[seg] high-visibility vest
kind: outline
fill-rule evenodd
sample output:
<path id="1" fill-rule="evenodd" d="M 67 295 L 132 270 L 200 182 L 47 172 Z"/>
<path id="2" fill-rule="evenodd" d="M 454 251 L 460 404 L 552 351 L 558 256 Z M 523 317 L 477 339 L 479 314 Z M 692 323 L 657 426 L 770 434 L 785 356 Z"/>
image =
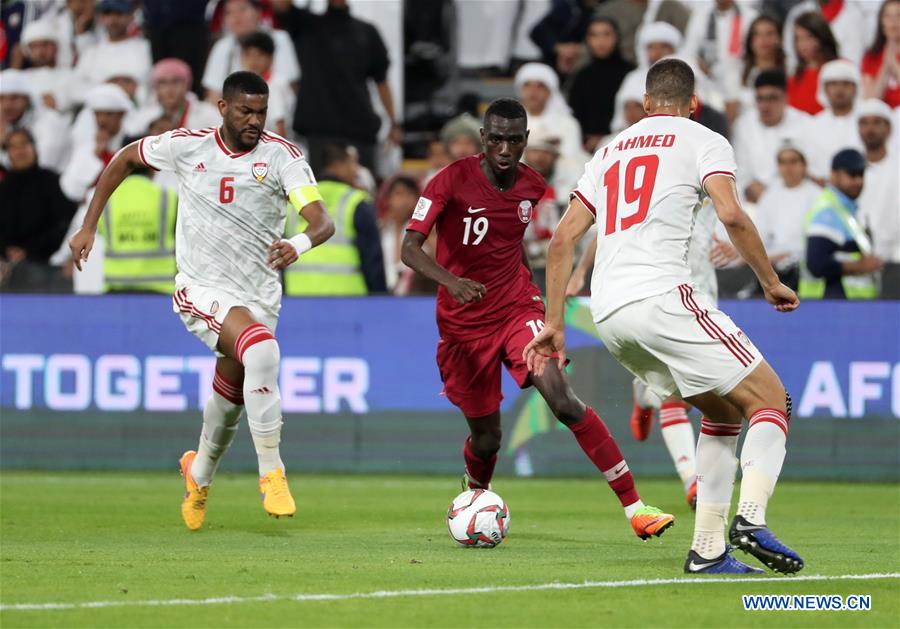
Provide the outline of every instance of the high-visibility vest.
<path id="1" fill-rule="evenodd" d="M 141 291 L 171 294 L 175 291 L 174 279 L 176 272 L 175 245 L 175 228 L 177 212 L 177 197 L 174 191 L 163 189 L 146 176 L 132 175 L 125 179 L 111 196 L 105 209 L 99 228 L 105 244 L 104 271 L 105 291 Z"/>
<path id="2" fill-rule="evenodd" d="M 827 187 L 821 193 L 805 218 L 804 227 L 805 238 L 814 217 L 821 212 L 833 209 L 849 234 L 857 244 L 860 252 L 842 252 L 846 260 L 860 260 L 863 254 L 871 254 L 872 247 L 868 237 L 853 214 L 843 204 L 834 191 Z M 847 299 L 875 299 L 879 294 L 875 275 L 844 275 L 841 279 L 842 286 Z M 826 282 L 824 278 L 815 277 L 806 266 L 806 253 L 801 259 L 798 295 L 801 299 L 823 299 L 826 288 Z"/>
<path id="3" fill-rule="evenodd" d="M 317 183 L 325 207 L 335 226 L 335 233 L 329 240 L 303 254 L 299 260 L 285 270 L 285 294 L 291 296 L 303 295 L 308 296 L 341 296 L 364 295 L 368 292 L 361 266 L 361 259 L 355 243 L 356 232 L 354 225 L 355 212 L 360 203 L 367 199 L 366 193 L 342 182 L 326 180 Z M 285 234 L 289 238 L 307 229 L 307 222 L 295 211 L 289 211 Z"/>

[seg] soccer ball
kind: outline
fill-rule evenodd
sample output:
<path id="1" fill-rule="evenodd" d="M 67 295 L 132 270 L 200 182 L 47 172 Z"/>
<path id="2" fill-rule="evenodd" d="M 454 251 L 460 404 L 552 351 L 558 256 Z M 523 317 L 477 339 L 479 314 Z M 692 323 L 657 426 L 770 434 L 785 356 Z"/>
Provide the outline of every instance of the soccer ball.
<path id="1" fill-rule="evenodd" d="M 510 524 L 510 516 L 508 507 L 502 498 L 492 491 L 482 489 L 466 490 L 457 496 L 449 506 L 447 514 L 447 523 L 450 536 L 462 546 L 491 548 L 501 543 L 508 533 Z"/>

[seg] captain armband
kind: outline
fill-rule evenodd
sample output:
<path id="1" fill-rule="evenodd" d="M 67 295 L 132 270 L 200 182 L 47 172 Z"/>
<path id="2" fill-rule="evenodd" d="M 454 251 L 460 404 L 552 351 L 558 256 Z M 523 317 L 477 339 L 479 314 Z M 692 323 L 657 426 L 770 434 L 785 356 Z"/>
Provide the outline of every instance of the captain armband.
<path id="1" fill-rule="evenodd" d="M 305 185 L 290 191 L 288 198 L 292 205 L 296 208 L 299 213 L 305 206 L 317 201 L 321 202 L 323 199 L 316 185 Z"/>

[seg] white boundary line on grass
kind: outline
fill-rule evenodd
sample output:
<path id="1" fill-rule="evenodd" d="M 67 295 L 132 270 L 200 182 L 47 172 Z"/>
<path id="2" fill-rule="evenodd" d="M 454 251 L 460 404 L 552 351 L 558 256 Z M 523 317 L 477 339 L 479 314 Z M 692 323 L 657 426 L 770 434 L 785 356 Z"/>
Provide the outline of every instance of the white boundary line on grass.
<path id="1" fill-rule="evenodd" d="M 786 584 L 801 582 L 889 579 L 900 579 L 900 573 L 875 573 L 869 574 L 783 576 L 741 579 L 718 577 L 647 579 L 612 581 L 587 581 L 580 583 L 550 583 L 526 585 L 496 586 L 465 588 L 395 590 L 334 594 L 306 594 L 284 595 L 268 594 L 257 596 L 232 596 L 198 599 L 178 599 L 122 601 L 94 601 L 75 603 L 32 603 L 0 604 L 0 611 L 41 611 L 131 607 L 199 606 L 283 601 L 298 602 L 396 598 L 426 596 L 439 596 L 553 590 L 570 590 L 600 588 L 638 587 L 664 585 L 740 583 L 747 585 L 775 582 Z"/>

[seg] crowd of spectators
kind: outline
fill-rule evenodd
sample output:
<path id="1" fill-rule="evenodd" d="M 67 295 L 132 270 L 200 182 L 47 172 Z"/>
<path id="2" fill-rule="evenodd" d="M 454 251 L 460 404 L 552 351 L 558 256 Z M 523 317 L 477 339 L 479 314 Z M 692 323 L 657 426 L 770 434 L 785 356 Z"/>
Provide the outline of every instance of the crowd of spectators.
<path id="1" fill-rule="evenodd" d="M 642 97 L 647 69 L 658 60 L 675 54 L 694 67 L 700 106 L 694 119 L 729 138 L 736 150 L 738 191 L 760 230 L 774 264 L 793 284 L 818 269 L 840 284 L 839 268 L 880 279 L 881 296 L 893 296 L 900 257 L 900 172 L 897 153 L 900 113 L 900 0 L 402 0 L 404 58 L 392 58 L 385 24 L 359 18 L 353 9 L 370 0 L 13 0 L 2 5 L 0 97 L 0 281 L 4 290 L 72 290 L 72 273 L 64 243 L 101 171 L 119 148 L 136 138 L 181 127 L 202 128 L 220 123 L 216 104 L 224 77 L 238 69 L 254 71 L 265 79 L 270 90 L 267 128 L 301 145 L 318 177 L 364 191 L 348 225 L 359 262 L 360 293 L 407 293 L 433 289 L 403 266 L 398 253 L 404 227 L 428 178 L 449 162 L 480 152 L 479 114 L 488 96 L 459 94 L 460 81 L 517 96 L 528 111 L 530 138 L 524 160 L 546 177 L 549 187 L 527 234 L 526 248 L 538 276 L 554 226 L 590 154 L 643 116 Z M 715 259 L 728 272 L 740 273 L 741 263 L 725 243 L 716 242 Z M 398 94 L 388 77 L 392 63 L 405 67 L 406 84 Z M 104 285 L 100 280 L 77 279 L 75 290 L 88 292 Z M 834 194 L 844 209 L 820 213 L 826 195 Z M 178 185 L 168 173 L 158 173 L 153 185 L 169 189 Z M 811 259 L 826 250 L 830 264 Z"/>

